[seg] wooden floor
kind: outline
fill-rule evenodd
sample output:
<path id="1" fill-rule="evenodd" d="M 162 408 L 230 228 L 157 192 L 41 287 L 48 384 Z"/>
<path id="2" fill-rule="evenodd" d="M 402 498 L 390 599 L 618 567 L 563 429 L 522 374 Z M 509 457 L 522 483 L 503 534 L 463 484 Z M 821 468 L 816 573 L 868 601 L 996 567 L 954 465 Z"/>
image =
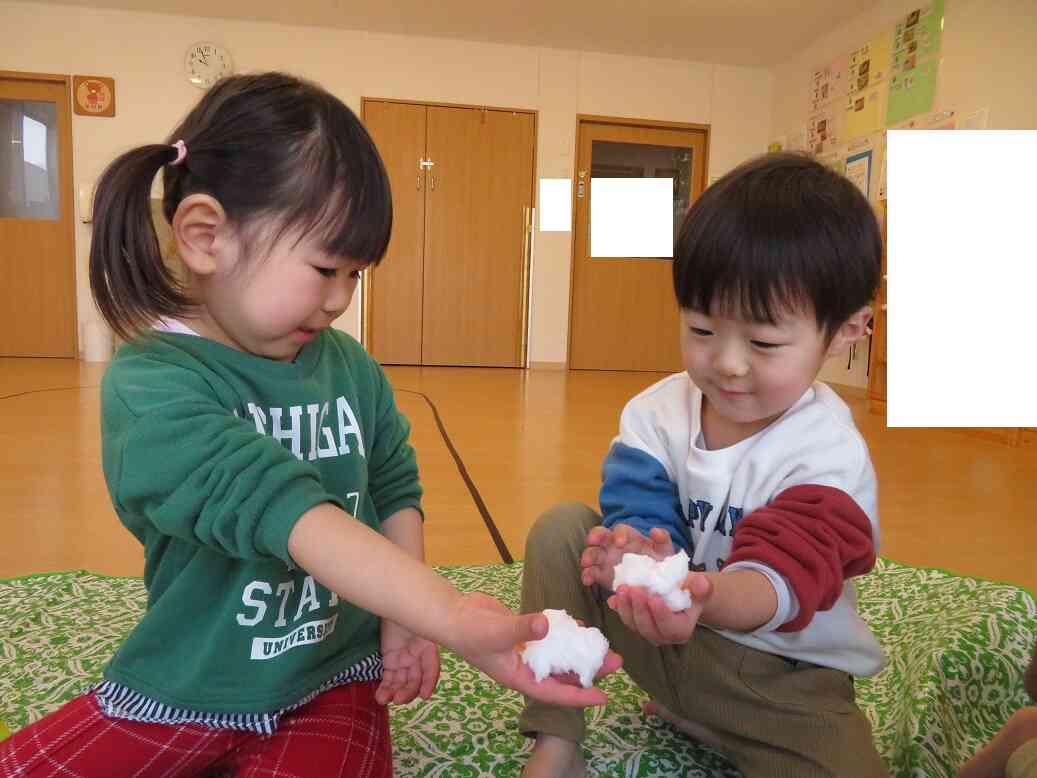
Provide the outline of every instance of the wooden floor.
<path id="1" fill-rule="evenodd" d="M 438 410 L 446 431 L 512 556 L 522 559 L 525 534 L 540 511 L 560 500 L 581 500 L 595 505 L 602 458 L 616 430 L 618 415 L 626 399 L 661 376 L 644 373 L 537 371 L 436 368 L 388 368 L 401 408 L 411 420 L 426 492 L 428 558 L 434 564 L 498 563 L 500 554 L 440 432 L 425 396 Z M 0 578 L 79 567 L 106 574 L 141 574 L 141 549 L 112 513 L 100 469 L 98 387 L 104 366 L 64 360 L 0 359 Z M 850 395 L 848 399 L 872 453 L 879 478 L 883 555 L 898 561 L 1015 583 L 1037 592 L 1037 497 L 1037 453 L 942 430 L 886 429 L 882 418 L 866 412 L 861 398 Z"/>

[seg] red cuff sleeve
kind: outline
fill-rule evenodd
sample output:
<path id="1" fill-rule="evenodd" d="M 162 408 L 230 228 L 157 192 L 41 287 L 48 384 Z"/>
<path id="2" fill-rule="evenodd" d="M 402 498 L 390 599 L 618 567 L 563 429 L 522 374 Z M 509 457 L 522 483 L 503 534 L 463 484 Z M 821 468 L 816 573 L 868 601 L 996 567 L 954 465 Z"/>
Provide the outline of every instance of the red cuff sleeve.
<path id="1" fill-rule="evenodd" d="M 815 485 L 799 485 L 788 489 L 778 495 L 767 505 L 754 511 L 739 523 L 734 534 L 732 553 L 724 566 L 740 561 L 756 561 L 768 565 L 787 579 L 798 600 L 799 612 L 796 618 L 777 628 L 781 632 L 797 631 L 807 627 L 817 610 L 829 610 L 841 596 L 845 579 L 866 573 L 872 569 L 876 559 L 871 523 L 868 517 L 849 495 L 837 488 Z"/>

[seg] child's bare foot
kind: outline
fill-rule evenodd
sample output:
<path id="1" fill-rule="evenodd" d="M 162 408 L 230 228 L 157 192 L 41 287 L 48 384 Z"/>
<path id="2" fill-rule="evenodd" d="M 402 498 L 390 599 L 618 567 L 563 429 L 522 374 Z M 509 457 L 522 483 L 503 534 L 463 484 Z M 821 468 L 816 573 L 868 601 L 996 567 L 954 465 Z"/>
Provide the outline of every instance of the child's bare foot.
<path id="1" fill-rule="evenodd" d="M 538 734 L 532 754 L 521 774 L 522 778 L 585 778 L 586 772 L 581 745 L 557 736 Z"/>
<path id="2" fill-rule="evenodd" d="M 656 701 L 650 700 L 644 703 L 643 708 L 645 715 L 653 715 L 662 719 L 693 739 L 723 753 L 725 749 L 721 746 L 719 738 L 708 728 L 696 722 L 679 717 L 667 708 Z"/>
<path id="3" fill-rule="evenodd" d="M 991 741 L 968 762 L 960 768 L 956 778 L 990 778 L 1003 775 L 1008 762 L 1014 752 L 1031 739 L 1037 739 L 1037 707 L 1029 707 L 1018 710 Z"/>

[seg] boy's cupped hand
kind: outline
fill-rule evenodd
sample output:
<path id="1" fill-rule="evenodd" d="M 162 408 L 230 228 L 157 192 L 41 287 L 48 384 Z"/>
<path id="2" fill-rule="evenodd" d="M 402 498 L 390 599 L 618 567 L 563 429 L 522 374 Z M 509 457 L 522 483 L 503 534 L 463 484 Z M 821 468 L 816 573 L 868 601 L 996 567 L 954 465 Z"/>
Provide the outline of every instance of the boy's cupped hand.
<path id="1" fill-rule="evenodd" d="M 477 592 L 464 595 L 460 600 L 456 623 L 461 626 L 459 634 L 466 635 L 454 648 L 463 658 L 499 683 L 541 702 L 572 707 L 586 707 L 606 704 L 608 698 L 603 691 L 594 687 L 586 688 L 575 684 L 570 676 L 558 677 L 550 676 L 539 682 L 520 656 L 526 642 L 544 638 L 548 631 L 548 619 L 541 613 L 517 614 L 492 597 Z M 610 650 L 595 678 L 600 678 L 618 669 L 622 663 L 621 656 Z"/>
<path id="2" fill-rule="evenodd" d="M 713 584 L 708 576 L 699 572 L 690 572 L 681 586 L 691 594 L 692 606 L 684 611 L 673 612 L 662 598 L 643 587 L 621 586 L 607 601 L 608 606 L 616 613 L 628 628 L 656 646 L 685 643 L 689 640 L 697 625 L 703 609 L 713 592 Z"/>
<path id="3" fill-rule="evenodd" d="M 620 523 L 611 529 L 601 526 L 592 527 L 587 536 L 586 547 L 581 556 L 581 581 L 585 586 L 598 585 L 610 591 L 613 587 L 614 567 L 621 561 L 624 554 L 629 553 L 648 555 L 658 562 L 674 553 L 672 540 L 668 532 L 658 527 L 651 529 L 647 537 L 629 525 Z"/>

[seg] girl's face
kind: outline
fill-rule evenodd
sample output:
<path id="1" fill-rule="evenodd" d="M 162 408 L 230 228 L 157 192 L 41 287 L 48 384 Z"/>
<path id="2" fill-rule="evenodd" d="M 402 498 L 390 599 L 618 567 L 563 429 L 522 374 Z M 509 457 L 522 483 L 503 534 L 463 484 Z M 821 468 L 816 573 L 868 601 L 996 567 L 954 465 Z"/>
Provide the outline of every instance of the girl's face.
<path id="1" fill-rule="evenodd" d="M 702 424 L 705 429 L 714 433 L 711 445 L 727 446 L 748 437 L 768 425 L 794 404 L 814 381 L 823 363 L 843 342 L 839 336 L 830 343 L 810 312 L 787 313 L 773 325 L 690 310 L 681 310 L 681 341 L 683 364 L 691 379 L 703 392 Z"/>
<path id="2" fill-rule="evenodd" d="M 257 256 L 245 256 L 245 244 L 238 236 L 227 240 L 220 249 L 221 259 L 215 272 L 201 283 L 200 291 L 203 304 L 199 319 L 193 323 L 201 334 L 238 350 L 275 360 L 289 362 L 295 359 L 300 349 L 345 312 L 349 306 L 363 269 L 367 263 L 325 255 L 315 238 L 288 234 L 277 241 L 265 257 L 262 250 L 254 252 Z M 263 246 L 262 233 L 251 245 Z"/>

